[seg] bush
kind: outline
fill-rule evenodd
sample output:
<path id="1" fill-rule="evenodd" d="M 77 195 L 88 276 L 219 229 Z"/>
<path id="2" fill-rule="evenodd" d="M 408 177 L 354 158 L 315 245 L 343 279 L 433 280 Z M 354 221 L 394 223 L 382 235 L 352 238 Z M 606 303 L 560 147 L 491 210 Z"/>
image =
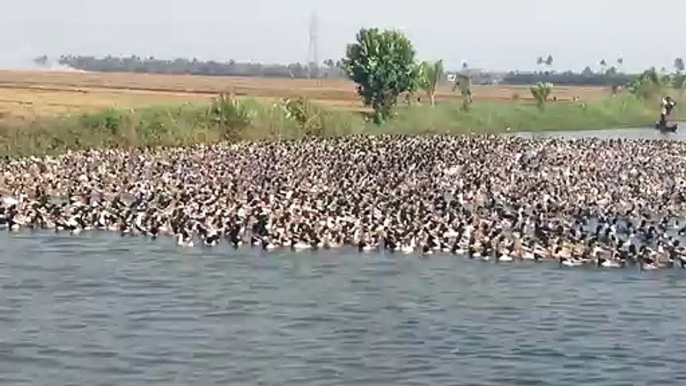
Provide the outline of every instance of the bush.
<path id="1" fill-rule="evenodd" d="M 320 107 L 313 104 L 302 96 L 295 99 L 284 99 L 283 104 L 287 113 L 287 117 L 294 120 L 297 124 L 301 135 L 307 137 L 324 137 L 324 122 L 322 109 Z"/>
<path id="2" fill-rule="evenodd" d="M 530 91 L 535 100 L 537 105 L 539 109 L 543 110 L 551 93 L 553 88 L 553 84 L 548 82 L 539 82 L 536 86 L 530 87 Z"/>
<path id="3" fill-rule="evenodd" d="M 224 140 L 234 141 L 239 139 L 244 131 L 251 126 L 255 113 L 238 99 L 232 95 L 222 94 L 213 100 L 209 109 L 208 114 L 213 124 L 219 131 Z"/>

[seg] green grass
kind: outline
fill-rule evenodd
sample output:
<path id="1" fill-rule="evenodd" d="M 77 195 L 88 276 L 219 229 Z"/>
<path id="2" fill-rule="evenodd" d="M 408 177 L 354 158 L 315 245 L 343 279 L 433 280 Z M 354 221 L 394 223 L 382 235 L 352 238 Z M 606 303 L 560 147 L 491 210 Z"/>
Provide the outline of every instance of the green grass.
<path id="1" fill-rule="evenodd" d="M 180 146 L 201 143 L 213 143 L 228 140 L 294 139 L 310 136 L 322 137 L 355 134 L 491 133 L 506 131 L 508 127 L 513 131 L 524 131 L 594 129 L 650 125 L 657 119 L 658 109 L 629 96 L 618 96 L 585 105 L 577 102 L 549 102 L 542 112 L 535 104 L 514 101 L 497 103 L 475 102 L 469 111 L 462 111 L 459 104 L 439 104 L 435 106 L 398 106 L 397 116 L 380 126 L 371 125 L 360 113 L 326 109 L 321 106 L 299 99 L 288 104 L 280 102 L 265 102 L 249 99 L 220 99 L 211 106 L 191 104 L 155 107 L 138 110 L 110 110 L 79 115 L 37 119 L 32 121 L 13 120 L 0 120 L 0 156 L 24 156 L 62 153 L 66 151 L 91 148 L 125 148 L 159 146 Z"/>
<path id="2" fill-rule="evenodd" d="M 494 133 L 506 131 L 508 127 L 513 131 L 572 130 L 586 130 L 651 125 L 657 118 L 659 111 L 655 108 L 649 108 L 641 101 L 628 96 L 619 96 L 586 104 L 575 102 L 549 102 L 542 112 L 534 103 L 510 102 L 494 102 L 474 103 L 468 112 L 462 111 L 459 105 L 447 105 L 408 107 L 398 109 L 397 116 L 380 127 L 380 132 L 412 134 L 421 133 Z"/>

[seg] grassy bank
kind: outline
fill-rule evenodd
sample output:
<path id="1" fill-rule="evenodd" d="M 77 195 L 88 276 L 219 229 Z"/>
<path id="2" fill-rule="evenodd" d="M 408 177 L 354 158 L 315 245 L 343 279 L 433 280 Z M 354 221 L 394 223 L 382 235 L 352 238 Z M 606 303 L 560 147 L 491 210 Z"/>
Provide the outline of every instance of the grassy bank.
<path id="1" fill-rule="evenodd" d="M 309 136 L 330 136 L 367 133 L 419 134 L 424 133 L 493 133 L 505 131 L 508 127 L 515 131 L 594 129 L 648 125 L 655 121 L 658 110 L 628 96 L 620 96 L 586 104 L 575 102 L 550 102 L 542 112 L 534 104 L 521 102 L 476 102 L 469 111 L 462 111 L 457 104 L 440 104 L 434 107 L 428 106 L 399 107 L 397 116 L 380 127 L 371 125 L 358 113 L 348 111 L 327 109 L 304 100 L 292 100 L 288 102 L 265 102 L 249 99 L 220 98 L 211 105 L 193 105 L 152 107 L 138 110 L 108 110 L 97 113 L 26 120 L 3 119 L 0 123 L 0 156 L 17 156 L 51 154 L 77 149 L 110 147 L 121 148 L 157 146 L 174 146 L 217 142 L 227 140 L 294 139 Z"/>
<path id="2" fill-rule="evenodd" d="M 659 113 L 658 109 L 649 107 L 643 102 L 628 96 L 621 96 L 588 103 L 568 102 L 549 102 L 542 112 L 534 103 L 500 102 L 475 103 L 468 112 L 461 111 L 460 106 L 455 105 L 435 106 L 424 106 L 400 110 L 396 119 L 381 127 L 381 131 L 410 134 L 419 132 L 454 133 L 495 133 L 505 131 L 508 127 L 513 131 L 574 130 L 583 130 L 627 127 L 649 125 L 655 122 Z"/>

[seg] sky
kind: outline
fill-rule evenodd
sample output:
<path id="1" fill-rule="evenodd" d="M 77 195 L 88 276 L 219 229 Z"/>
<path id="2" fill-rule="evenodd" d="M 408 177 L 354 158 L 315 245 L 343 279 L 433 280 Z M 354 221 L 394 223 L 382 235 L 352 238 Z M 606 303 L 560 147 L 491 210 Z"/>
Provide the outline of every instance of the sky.
<path id="1" fill-rule="evenodd" d="M 597 70 L 599 60 L 604 59 L 613 65 L 618 57 L 624 58 L 623 71 L 637 71 L 653 66 L 671 68 L 675 57 L 686 57 L 686 29 L 682 28 L 682 15 L 686 14 L 686 0 L 647 1 L 643 0 L 454 0 L 289 0 L 191 0 L 3 0 L 0 15 L 0 68 L 20 68 L 30 65 L 32 57 L 44 54 L 54 57 L 64 54 L 87 55 L 134 55 L 164 58 L 182 57 L 226 61 L 231 60 L 270 63 L 307 62 L 309 25 L 312 14 L 317 14 L 317 43 L 319 60 L 340 58 L 360 27 L 392 28 L 400 30 L 410 37 L 421 60 L 445 59 L 448 68 L 458 68 L 464 60 L 472 67 L 496 70 L 536 70 L 536 57 L 553 55 L 555 70 L 581 70 L 588 65 Z"/>

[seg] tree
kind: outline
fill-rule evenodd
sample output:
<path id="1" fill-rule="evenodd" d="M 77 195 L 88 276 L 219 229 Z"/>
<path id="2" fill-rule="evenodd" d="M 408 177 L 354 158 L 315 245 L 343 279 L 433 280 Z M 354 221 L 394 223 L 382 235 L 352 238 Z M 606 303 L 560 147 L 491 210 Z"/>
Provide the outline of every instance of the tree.
<path id="1" fill-rule="evenodd" d="M 356 36 L 356 42 L 347 46 L 346 55 L 344 62 L 345 71 L 349 78 L 357 84 L 357 92 L 362 98 L 365 105 L 373 108 L 375 122 L 380 123 L 389 117 L 399 95 L 404 92 L 411 91 L 416 86 L 419 68 L 415 62 L 415 51 L 410 40 L 399 31 L 389 30 L 381 31 L 376 28 L 367 29 L 363 27 Z"/>
<path id="2" fill-rule="evenodd" d="M 680 71 L 679 72 L 675 74 L 671 77 L 672 83 L 672 87 L 676 88 L 678 91 L 680 97 L 682 97 L 684 92 L 684 90 L 686 87 L 686 74 L 685 74 Z"/>
<path id="3" fill-rule="evenodd" d="M 660 94 L 662 86 L 663 79 L 661 79 L 660 74 L 653 68 L 645 71 L 631 82 L 629 86 L 629 91 L 640 99 L 648 99 Z"/>
<path id="4" fill-rule="evenodd" d="M 536 86 L 530 87 L 530 91 L 535 100 L 539 109 L 544 110 L 547 101 L 551 93 L 553 88 L 553 84 L 548 82 L 539 82 Z"/>
<path id="5" fill-rule="evenodd" d="M 34 64 L 43 67 L 48 65 L 49 59 L 47 55 L 43 55 L 33 59 Z"/>
<path id="6" fill-rule="evenodd" d="M 421 63 L 419 80 L 419 87 L 426 92 L 430 100 L 431 106 L 435 105 L 435 98 L 436 88 L 445 75 L 443 61 L 441 60 L 432 63 L 426 62 L 427 61 Z"/>
<path id="7" fill-rule="evenodd" d="M 682 58 L 678 57 L 679 58 L 675 58 L 674 62 L 674 66 L 678 73 L 684 71 L 685 67 L 684 62 Z"/>
<path id="8" fill-rule="evenodd" d="M 605 70 L 607 66 L 607 61 L 605 59 L 601 59 L 599 63 L 599 64 L 602 69 L 602 73 L 603 73 L 607 72 Z"/>
<path id="9" fill-rule="evenodd" d="M 552 55 L 548 55 L 548 56 L 545 61 L 545 64 L 548 66 L 552 66 L 553 62 L 553 58 Z"/>

